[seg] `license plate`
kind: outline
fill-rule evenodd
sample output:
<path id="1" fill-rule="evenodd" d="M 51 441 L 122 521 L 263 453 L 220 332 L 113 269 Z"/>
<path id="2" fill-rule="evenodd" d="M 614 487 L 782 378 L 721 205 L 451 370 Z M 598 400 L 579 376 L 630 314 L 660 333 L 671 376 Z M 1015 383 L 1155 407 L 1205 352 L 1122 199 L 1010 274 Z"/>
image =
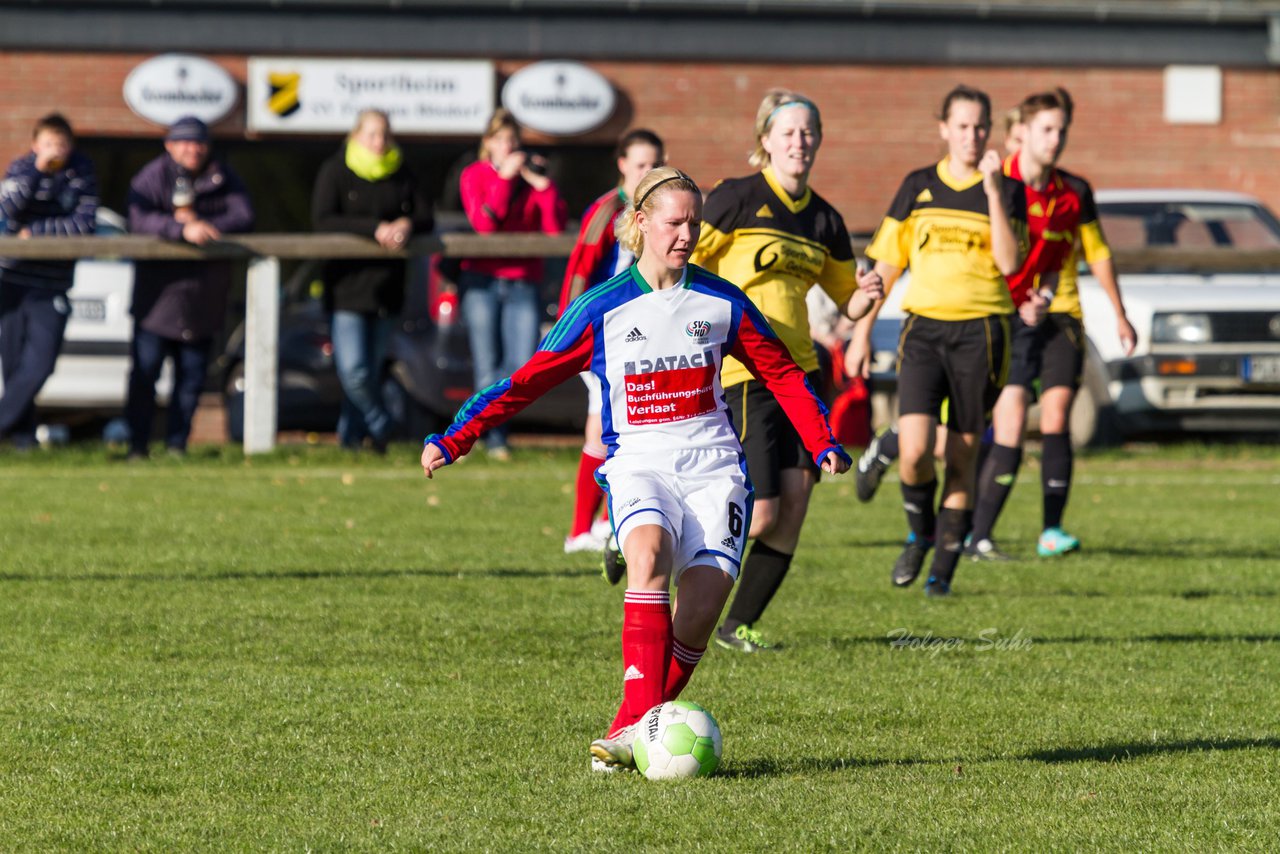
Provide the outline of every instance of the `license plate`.
<path id="1" fill-rule="evenodd" d="M 1247 382 L 1251 383 L 1280 385 L 1280 355 L 1268 356 L 1247 356 L 1242 359 L 1241 367 L 1243 379 Z"/>
<path id="2" fill-rule="evenodd" d="M 98 299 L 72 299 L 71 304 L 71 312 L 74 319 L 82 321 L 95 322 L 102 322 L 106 320 L 106 301 Z"/>

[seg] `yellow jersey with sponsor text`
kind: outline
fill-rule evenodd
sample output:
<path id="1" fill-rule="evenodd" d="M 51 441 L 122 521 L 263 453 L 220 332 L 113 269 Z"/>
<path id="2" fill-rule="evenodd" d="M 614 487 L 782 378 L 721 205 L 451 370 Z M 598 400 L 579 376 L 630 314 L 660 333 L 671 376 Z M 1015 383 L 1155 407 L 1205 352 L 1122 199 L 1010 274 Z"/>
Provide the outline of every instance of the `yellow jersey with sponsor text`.
<path id="1" fill-rule="evenodd" d="M 965 181 L 956 180 L 950 173 L 947 158 L 937 164 L 912 172 L 906 177 L 867 250 L 868 257 L 911 272 L 902 304 L 904 311 L 937 320 L 967 320 L 1014 312 L 1008 284 L 992 256 L 990 217 L 981 172 L 976 171 Z M 1002 197 L 1015 234 L 1025 254 L 1027 244 L 1026 199 L 1022 183 L 1006 177 L 1002 183 Z"/>
<path id="2" fill-rule="evenodd" d="M 817 369 L 818 362 L 810 332 L 806 294 L 817 283 L 842 309 L 856 290 L 856 266 L 850 238 L 840 213 L 809 188 L 799 199 L 792 199 L 767 169 L 754 175 L 722 181 L 712 190 L 705 203 L 701 235 L 691 261 L 740 287 L 767 319 L 800 368 L 807 373 Z M 722 370 L 722 382 L 725 387 L 753 378 L 750 372 L 736 359 L 726 357 Z"/>

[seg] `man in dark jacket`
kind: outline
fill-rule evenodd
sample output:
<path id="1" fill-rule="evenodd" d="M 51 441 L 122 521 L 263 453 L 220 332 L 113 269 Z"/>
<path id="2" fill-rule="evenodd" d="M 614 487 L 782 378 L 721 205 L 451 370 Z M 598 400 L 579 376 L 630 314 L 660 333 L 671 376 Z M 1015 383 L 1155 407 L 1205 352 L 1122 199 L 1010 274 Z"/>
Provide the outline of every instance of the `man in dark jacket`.
<path id="1" fill-rule="evenodd" d="M 0 259 L 0 363 L 5 387 L 0 402 L 0 437 L 10 436 L 16 447 L 29 447 L 35 443 L 35 398 L 55 367 L 70 310 L 66 294 L 73 282 L 74 261 Z M 94 233 L 98 194 L 93 165 L 88 158 L 74 150 L 74 135 L 68 122 L 60 114 L 49 114 L 34 125 L 32 151 L 10 164 L 0 188 L 0 232 L 10 238 L 85 235 Z"/>
<path id="2" fill-rule="evenodd" d="M 130 458 L 146 458 L 155 408 L 155 389 L 165 358 L 173 359 L 174 380 L 165 439 L 167 448 L 177 455 L 185 452 L 194 413 L 204 385 L 213 338 L 223 322 L 233 269 L 230 261 L 150 262 L 137 263 L 132 310 L 135 321 L 126 417 L 130 431 Z M 172 125 L 165 137 L 166 152 L 142 168 L 131 182 L 129 198 L 129 231 L 204 245 L 227 234 L 250 231 L 254 220 L 250 199 L 240 179 L 222 163 L 211 158 L 208 126 L 196 117 L 183 117 Z"/>

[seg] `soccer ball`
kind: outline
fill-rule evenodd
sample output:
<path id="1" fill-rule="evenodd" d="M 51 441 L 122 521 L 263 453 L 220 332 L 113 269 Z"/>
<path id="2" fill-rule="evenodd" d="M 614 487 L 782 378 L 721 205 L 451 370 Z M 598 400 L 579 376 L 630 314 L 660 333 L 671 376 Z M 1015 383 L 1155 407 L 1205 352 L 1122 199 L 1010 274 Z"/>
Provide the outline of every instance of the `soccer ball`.
<path id="1" fill-rule="evenodd" d="M 709 776 L 718 768 L 722 752 L 722 738 L 717 722 L 707 710 L 692 702 L 678 700 L 659 704 L 651 709 L 641 718 L 633 748 L 633 754 L 637 770 L 650 779 L 670 779 Z"/>

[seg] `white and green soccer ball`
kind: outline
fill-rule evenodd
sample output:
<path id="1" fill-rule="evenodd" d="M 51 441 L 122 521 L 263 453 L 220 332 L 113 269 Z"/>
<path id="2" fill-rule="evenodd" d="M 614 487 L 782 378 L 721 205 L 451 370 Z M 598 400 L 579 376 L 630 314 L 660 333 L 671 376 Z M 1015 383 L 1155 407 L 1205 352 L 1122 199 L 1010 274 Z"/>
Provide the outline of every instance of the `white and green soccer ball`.
<path id="1" fill-rule="evenodd" d="M 669 779 L 702 777 L 712 775 L 718 767 L 722 753 L 722 739 L 718 723 L 707 710 L 692 702 L 678 700 L 654 706 L 641 718 L 633 745 L 633 754 L 637 770 L 650 779 Z"/>

